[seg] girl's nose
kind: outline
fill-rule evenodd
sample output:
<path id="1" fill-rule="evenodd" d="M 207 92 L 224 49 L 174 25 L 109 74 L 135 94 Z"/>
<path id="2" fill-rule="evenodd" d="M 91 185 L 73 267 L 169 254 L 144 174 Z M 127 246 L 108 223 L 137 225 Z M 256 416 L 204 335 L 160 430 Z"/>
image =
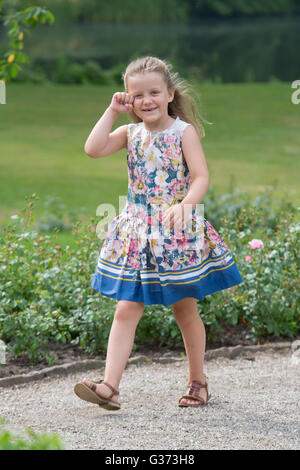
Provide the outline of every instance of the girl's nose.
<path id="1" fill-rule="evenodd" d="M 145 104 L 153 102 L 152 101 L 151 97 L 144 97 L 143 101 L 144 103 Z"/>

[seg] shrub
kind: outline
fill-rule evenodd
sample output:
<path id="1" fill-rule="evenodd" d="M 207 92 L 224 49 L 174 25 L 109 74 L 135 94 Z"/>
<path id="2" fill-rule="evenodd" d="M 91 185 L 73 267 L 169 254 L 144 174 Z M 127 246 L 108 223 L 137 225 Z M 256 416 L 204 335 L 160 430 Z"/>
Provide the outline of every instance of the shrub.
<path id="1" fill-rule="evenodd" d="M 74 247 L 57 245 L 56 234 L 46 235 L 32 229 L 33 208 L 36 194 L 29 199 L 21 218 L 14 223 L 4 227 L 0 233 L 0 282 L 2 286 L 0 308 L 0 336 L 7 344 L 7 348 L 15 355 L 26 353 L 32 363 L 46 358 L 51 362 L 47 342 L 78 344 L 90 353 L 105 352 L 110 329 L 113 318 L 116 300 L 102 296 L 91 289 L 91 282 L 100 248 L 100 244 L 95 232 L 96 220 L 92 218 L 87 224 L 73 221 Z M 274 202 L 270 206 L 270 194 L 264 194 L 252 202 L 239 196 L 239 206 L 232 215 L 235 191 L 232 187 L 230 192 L 222 197 L 220 204 L 212 191 L 207 205 L 219 214 L 224 214 L 220 224 L 219 233 L 231 251 L 244 282 L 238 286 L 215 293 L 198 302 L 198 309 L 206 327 L 207 341 L 219 341 L 228 327 L 238 324 L 244 328 L 250 341 L 257 342 L 270 337 L 296 337 L 300 330 L 299 313 L 299 280 L 297 274 L 297 245 L 299 225 L 296 220 L 296 208 L 292 206 L 286 211 L 286 204 Z M 151 339 L 162 345 L 174 346 L 182 342 L 181 334 L 174 317 L 171 306 L 152 305 L 146 307 L 136 332 L 136 343 L 144 343 Z M 253 239 L 262 239 L 263 247 L 254 250 L 248 243 Z M 210 214 L 204 216 L 211 221 Z"/>
<path id="2" fill-rule="evenodd" d="M 299 290 L 299 279 L 297 275 L 297 264 L 299 260 L 297 250 L 298 233 L 300 232 L 300 224 L 295 222 L 293 212 L 282 212 L 277 222 L 277 227 L 276 231 L 266 227 L 261 226 L 261 235 L 264 245 L 261 249 L 251 249 L 248 244 L 252 238 L 251 227 L 239 232 L 238 226 L 244 226 L 243 214 L 234 221 L 225 220 L 224 226 L 220 235 L 227 239 L 229 244 L 238 248 L 236 253 L 244 279 L 244 285 L 242 289 L 237 289 L 238 295 L 229 296 L 227 292 L 223 294 L 224 302 L 223 313 L 232 325 L 242 320 L 249 327 L 249 337 L 259 338 L 270 335 L 294 338 L 299 331 L 300 309 L 299 298 L 296 294 Z"/>
<path id="3" fill-rule="evenodd" d="M 42 66 L 34 63 L 29 67 L 24 66 L 18 75 L 15 80 L 19 82 L 44 83 L 48 82 L 70 84 L 82 84 L 89 83 L 99 85 L 122 84 L 122 80 L 121 76 L 124 66 L 120 65 L 116 66 L 109 70 L 103 70 L 101 66 L 97 61 L 89 60 L 84 63 L 74 62 L 63 53 L 57 55 L 53 68 L 46 73 Z"/>
<path id="4" fill-rule="evenodd" d="M 97 62 L 90 60 L 85 63 L 84 67 L 85 73 L 85 77 L 87 82 L 96 84 L 100 85 L 104 85 L 109 84 L 110 80 L 110 76 L 105 72 L 103 71 L 101 67 Z"/>
<path id="5" fill-rule="evenodd" d="M 47 355 L 46 341 L 62 342 L 73 341 L 83 346 L 93 347 L 96 338 L 98 348 L 104 347 L 101 320 L 105 323 L 105 318 L 98 312 L 99 308 L 97 296 L 93 295 L 90 285 L 91 276 L 98 250 L 95 234 L 88 229 L 80 227 L 79 221 L 73 227 L 76 248 L 72 250 L 68 245 L 63 249 L 56 242 L 56 234 L 40 236 L 38 232 L 32 230 L 22 231 L 17 231 L 17 224 L 7 226 L 0 235 L 0 278 L 3 289 L 1 293 L 0 316 L 0 334 L 3 340 L 8 343 L 8 349 L 17 355 L 24 351 L 32 361 L 36 361 Z M 18 221 L 19 225 L 26 223 L 28 215 Z M 97 334 L 100 329 L 102 333 L 101 340 Z"/>
<path id="6" fill-rule="evenodd" d="M 78 215 L 86 210 L 82 207 L 78 208 L 75 210 L 68 210 L 65 204 L 64 205 L 59 197 L 51 196 L 46 197 L 44 204 L 45 213 L 46 214 L 39 218 L 35 225 L 35 229 L 40 232 L 54 232 L 55 230 L 60 231 L 71 231 L 74 223 L 78 220 Z M 37 200 L 39 198 L 34 198 Z"/>
<path id="7" fill-rule="evenodd" d="M 64 450 L 64 445 L 61 439 L 58 434 L 54 433 L 44 433 L 38 434 L 34 432 L 31 428 L 26 428 L 25 433 L 28 435 L 29 439 L 24 438 L 15 433 L 0 427 L 0 450 Z M 4 420 L 0 418 L 0 425 L 4 423 Z"/>
<path id="8" fill-rule="evenodd" d="M 25 82 L 30 83 L 39 84 L 47 82 L 47 76 L 44 70 L 40 67 L 39 66 L 35 67 L 27 68 L 29 67 L 24 66 L 20 71 L 14 80 L 17 82 Z"/>
<path id="9" fill-rule="evenodd" d="M 107 71 L 107 74 L 109 78 L 111 83 L 119 85 L 124 85 L 122 77 L 122 73 L 124 72 L 126 68 L 126 64 L 125 63 L 123 64 L 117 64 Z"/>
<path id="10" fill-rule="evenodd" d="M 69 63 L 69 59 L 67 58 L 65 54 L 58 54 L 56 62 L 56 67 L 54 75 L 53 80 L 58 83 L 70 83 L 81 84 L 87 82 L 85 75 L 85 69 L 84 65 L 80 64 L 81 63 L 73 62 Z"/>

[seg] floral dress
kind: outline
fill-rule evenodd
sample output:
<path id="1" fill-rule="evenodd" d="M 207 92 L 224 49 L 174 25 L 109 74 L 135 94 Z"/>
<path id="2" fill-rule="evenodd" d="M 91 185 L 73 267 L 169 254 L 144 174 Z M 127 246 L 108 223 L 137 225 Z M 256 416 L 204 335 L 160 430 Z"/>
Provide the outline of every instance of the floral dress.
<path id="1" fill-rule="evenodd" d="M 190 297 L 202 300 L 208 294 L 237 285 L 243 281 L 228 248 L 210 222 L 204 218 L 203 204 L 199 204 L 190 212 L 182 230 L 171 229 L 162 222 L 162 214 L 173 204 L 178 204 L 187 195 L 191 182 L 191 176 L 182 152 L 182 139 L 184 128 L 190 124 L 178 118 L 164 131 L 151 132 L 146 129 L 143 122 L 136 124 L 129 124 L 127 130 L 127 147 L 128 191 L 125 207 L 108 225 L 107 235 L 102 245 L 91 286 L 102 295 L 120 300 L 142 302 L 146 305 L 155 304 L 170 305 L 186 297 Z"/>

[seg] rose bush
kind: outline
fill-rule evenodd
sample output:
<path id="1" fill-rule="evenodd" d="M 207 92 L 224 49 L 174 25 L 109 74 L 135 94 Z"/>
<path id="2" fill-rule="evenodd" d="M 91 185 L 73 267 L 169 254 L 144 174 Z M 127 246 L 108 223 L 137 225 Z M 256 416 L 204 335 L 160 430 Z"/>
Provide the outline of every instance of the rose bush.
<path id="1" fill-rule="evenodd" d="M 90 353 L 105 351 L 116 304 L 115 300 L 100 295 L 91 288 L 91 281 L 101 245 L 95 233 L 96 221 L 92 217 L 88 224 L 73 223 L 74 248 L 57 243 L 56 231 L 51 235 L 42 235 L 30 225 L 34 196 L 29 202 L 23 218 L 13 219 L 13 223 L 0 230 L 0 337 L 7 345 L 8 350 L 16 355 L 24 353 L 34 362 L 46 357 L 52 362 L 47 344 L 51 342 L 78 344 Z M 232 215 L 232 204 L 228 204 L 227 210 L 214 206 L 217 213 L 223 212 L 218 231 L 232 253 L 244 281 L 239 285 L 213 294 L 198 302 L 198 309 L 206 327 L 208 341 L 218 342 L 230 327 L 237 325 L 244 329 L 246 339 L 256 342 L 275 337 L 295 338 L 300 332 L 299 311 L 299 280 L 297 271 L 298 255 L 296 250 L 299 231 L 296 208 L 292 206 L 286 211 L 286 204 L 279 205 L 271 212 L 268 197 L 261 197 L 259 204 L 246 200 Z M 136 343 L 143 343 L 150 340 L 172 347 L 182 343 L 181 335 L 170 307 L 154 305 L 146 307 L 136 332 Z M 210 213 L 206 213 L 206 218 L 211 221 Z M 227 197 L 227 202 L 233 198 L 232 194 Z"/>

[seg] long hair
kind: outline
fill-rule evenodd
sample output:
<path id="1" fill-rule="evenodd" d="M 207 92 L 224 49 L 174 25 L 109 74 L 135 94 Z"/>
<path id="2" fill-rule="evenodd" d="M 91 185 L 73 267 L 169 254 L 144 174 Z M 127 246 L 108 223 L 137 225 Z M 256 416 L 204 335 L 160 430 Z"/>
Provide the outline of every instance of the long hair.
<path id="1" fill-rule="evenodd" d="M 179 77 L 178 73 L 172 72 L 172 65 L 166 61 L 160 59 L 156 57 L 146 56 L 130 62 L 122 76 L 125 90 L 128 91 L 127 83 L 128 77 L 132 77 L 138 74 L 141 74 L 149 72 L 159 72 L 166 84 L 168 90 L 175 87 L 175 91 L 173 101 L 168 104 L 168 114 L 174 118 L 178 117 L 186 122 L 193 124 L 200 138 L 205 136 L 205 131 L 203 126 L 200 121 L 210 123 L 202 118 L 196 108 L 195 98 L 193 97 L 194 91 L 189 83 L 185 80 Z M 128 113 L 131 120 L 136 123 L 143 121 L 133 111 Z M 198 113 L 199 118 L 196 117 Z"/>

